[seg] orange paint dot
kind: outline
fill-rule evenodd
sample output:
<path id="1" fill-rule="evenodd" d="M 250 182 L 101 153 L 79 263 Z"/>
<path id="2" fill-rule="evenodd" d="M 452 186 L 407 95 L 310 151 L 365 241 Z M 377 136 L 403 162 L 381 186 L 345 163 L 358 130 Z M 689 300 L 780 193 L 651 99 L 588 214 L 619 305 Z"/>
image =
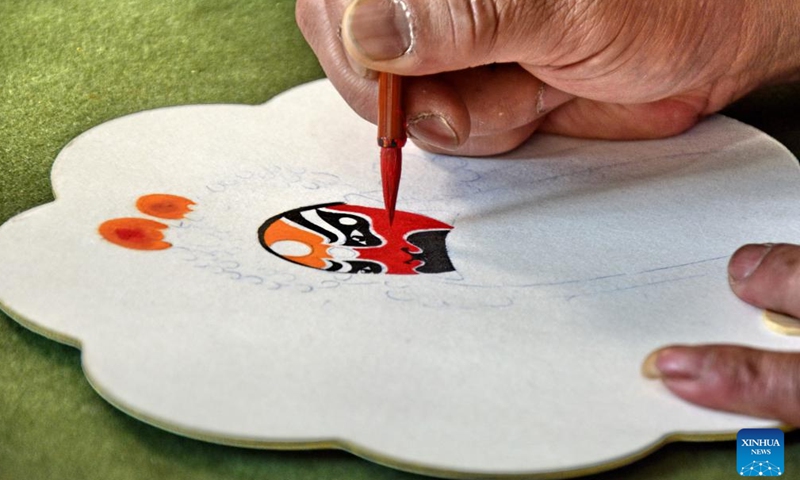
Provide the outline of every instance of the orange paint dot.
<path id="1" fill-rule="evenodd" d="M 196 205 L 193 201 L 180 196 L 165 194 L 149 194 L 141 197 L 137 200 L 136 205 L 137 209 L 143 213 L 159 218 L 166 219 L 182 219 L 187 213 L 191 212 L 190 205 Z"/>
<path id="2" fill-rule="evenodd" d="M 163 241 L 164 235 L 161 230 L 168 228 L 165 224 L 151 220 L 136 218 L 119 218 L 106 221 L 99 226 L 98 230 L 102 237 L 106 240 L 117 245 L 127 248 L 141 250 L 163 250 L 171 247 L 171 244 Z"/>

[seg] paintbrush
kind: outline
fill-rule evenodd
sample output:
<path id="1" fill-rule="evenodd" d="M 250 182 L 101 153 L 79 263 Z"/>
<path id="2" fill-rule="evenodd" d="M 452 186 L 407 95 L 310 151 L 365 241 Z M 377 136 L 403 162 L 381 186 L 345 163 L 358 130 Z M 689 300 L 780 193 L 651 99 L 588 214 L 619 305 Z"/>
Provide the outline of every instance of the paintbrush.
<path id="1" fill-rule="evenodd" d="M 378 79 L 379 88 L 378 101 L 378 144 L 381 148 L 380 157 L 382 186 L 383 190 L 384 203 L 390 225 L 392 224 L 395 211 L 402 166 L 402 148 L 407 141 L 405 119 L 402 109 L 402 77 L 390 73 L 380 72 Z"/>

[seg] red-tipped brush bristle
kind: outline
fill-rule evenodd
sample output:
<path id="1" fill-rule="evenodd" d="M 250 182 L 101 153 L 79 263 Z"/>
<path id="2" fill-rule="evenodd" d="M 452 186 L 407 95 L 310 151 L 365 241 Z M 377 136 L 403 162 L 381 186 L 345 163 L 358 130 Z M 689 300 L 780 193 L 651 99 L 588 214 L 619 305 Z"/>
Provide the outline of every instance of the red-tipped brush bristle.
<path id="1" fill-rule="evenodd" d="M 381 162 L 381 173 L 384 202 L 387 212 L 390 225 L 392 224 L 395 211 L 401 173 L 402 163 L 402 152 L 400 148 L 382 148 L 380 156 Z"/>

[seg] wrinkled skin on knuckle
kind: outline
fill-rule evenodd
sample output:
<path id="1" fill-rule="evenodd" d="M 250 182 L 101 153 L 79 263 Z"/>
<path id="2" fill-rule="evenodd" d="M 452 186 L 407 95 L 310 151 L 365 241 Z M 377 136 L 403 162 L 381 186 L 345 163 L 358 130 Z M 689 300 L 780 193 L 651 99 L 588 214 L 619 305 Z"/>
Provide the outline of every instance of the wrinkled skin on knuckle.
<path id="1" fill-rule="evenodd" d="M 564 60 L 565 52 L 573 52 L 588 40 L 583 33 L 593 20 L 591 16 L 585 14 L 586 10 L 597 2 L 582 0 L 530 0 L 526 1 L 497 1 L 496 13 L 496 23 L 492 47 L 498 52 L 503 52 L 504 56 L 498 56 L 494 61 L 501 62 L 518 62 L 524 65 L 549 65 L 561 62 L 571 63 L 571 60 Z"/>
<path id="2" fill-rule="evenodd" d="M 730 76 L 736 68 L 739 51 L 737 37 L 742 29 L 742 2 L 697 2 L 693 0 L 677 0 L 666 2 L 659 0 L 607 0 L 600 2 L 585 0 L 570 0 L 563 3 L 557 13 L 565 33 L 559 37 L 542 69 L 537 71 L 546 82 L 556 84 L 576 94 L 597 100 L 626 103 L 655 101 L 696 89 L 712 89 L 714 103 L 719 104 L 716 98 L 730 98 L 730 92 L 723 92 L 723 86 L 730 90 L 738 89 L 740 82 Z"/>
<path id="3" fill-rule="evenodd" d="M 768 416 L 796 425 L 800 424 L 800 354 L 794 353 L 773 353 L 766 356 L 763 363 L 760 381 L 757 386 L 763 392 L 775 392 L 772 397 L 761 399 L 764 409 Z"/>
<path id="4" fill-rule="evenodd" d="M 797 291 L 798 283 L 798 279 L 800 276 L 800 250 L 797 246 L 786 244 L 781 244 L 773 248 L 767 260 L 772 268 L 779 274 L 777 275 L 789 284 L 789 290 L 793 291 Z"/>
<path id="5" fill-rule="evenodd" d="M 555 44 L 558 36 L 564 31 L 565 22 L 563 12 L 569 10 L 565 5 L 581 1 L 579 0 L 450 0 L 438 2 L 427 8 L 445 10 L 434 16 L 443 19 L 439 25 L 432 25 L 416 20 L 417 28 L 424 26 L 438 31 L 429 38 L 448 38 L 450 45 L 420 45 L 418 55 L 425 55 L 426 51 L 444 48 L 452 49 L 454 55 L 469 59 L 469 68 L 494 63 L 525 63 L 540 50 L 542 42 Z"/>
<path id="6" fill-rule="evenodd" d="M 538 0 L 524 3 L 515 14 L 538 19 L 519 32 L 527 38 L 531 50 L 536 50 L 536 55 L 528 60 L 537 66 L 564 67 L 585 61 L 601 53 L 606 48 L 612 45 L 612 41 L 618 34 L 626 19 L 627 2 L 622 2 L 611 0 L 598 1 L 588 0 Z"/>
<path id="7" fill-rule="evenodd" d="M 715 359 L 715 367 L 721 371 L 726 380 L 728 394 L 747 399 L 747 392 L 756 389 L 762 392 L 766 386 L 768 378 L 763 371 L 760 355 L 756 354 L 751 354 L 746 350 L 747 353 L 741 357 L 737 356 L 737 351 L 732 349 L 726 349 L 724 355 L 717 355 Z"/>
<path id="8" fill-rule="evenodd" d="M 723 399 L 734 399 L 742 396 L 746 388 L 757 376 L 757 370 L 752 363 L 743 362 L 730 347 L 722 346 L 708 347 L 707 356 L 705 360 L 703 376 L 707 385 L 710 404 L 718 403 Z"/>
<path id="9" fill-rule="evenodd" d="M 792 353 L 762 351 L 749 348 L 728 346 L 718 348 L 709 360 L 708 369 L 714 374 L 715 404 L 726 405 L 724 409 L 767 418 L 773 418 L 796 425 L 800 422 L 800 354 Z"/>
<path id="10" fill-rule="evenodd" d="M 430 38 L 448 38 L 451 44 L 444 47 L 449 48 L 458 56 L 469 59 L 470 66 L 476 66 L 491 62 L 491 53 L 494 49 L 495 39 L 499 28 L 498 9 L 503 0 L 450 0 L 440 2 L 435 8 L 441 8 L 445 10 L 441 15 L 442 25 L 425 25 L 429 28 L 440 30 Z M 442 48 L 442 45 L 424 45 L 420 47 L 426 51 L 432 51 Z"/>
<path id="11" fill-rule="evenodd" d="M 769 283 L 767 292 L 773 297 L 770 302 L 770 308 L 774 308 L 788 314 L 796 316 L 800 315 L 800 248 L 794 245 L 783 244 L 775 246 L 762 262 L 756 273 L 762 277 L 762 281 Z"/>

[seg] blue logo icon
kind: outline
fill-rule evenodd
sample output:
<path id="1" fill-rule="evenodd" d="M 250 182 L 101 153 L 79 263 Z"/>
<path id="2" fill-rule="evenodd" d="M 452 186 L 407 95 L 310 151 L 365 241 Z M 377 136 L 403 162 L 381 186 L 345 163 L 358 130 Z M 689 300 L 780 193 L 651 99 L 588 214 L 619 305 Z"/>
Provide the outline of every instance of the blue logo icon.
<path id="1" fill-rule="evenodd" d="M 741 429 L 737 435 L 737 470 L 740 476 L 753 476 L 757 477 L 780 476 L 784 475 L 784 432 L 778 429 Z"/>

